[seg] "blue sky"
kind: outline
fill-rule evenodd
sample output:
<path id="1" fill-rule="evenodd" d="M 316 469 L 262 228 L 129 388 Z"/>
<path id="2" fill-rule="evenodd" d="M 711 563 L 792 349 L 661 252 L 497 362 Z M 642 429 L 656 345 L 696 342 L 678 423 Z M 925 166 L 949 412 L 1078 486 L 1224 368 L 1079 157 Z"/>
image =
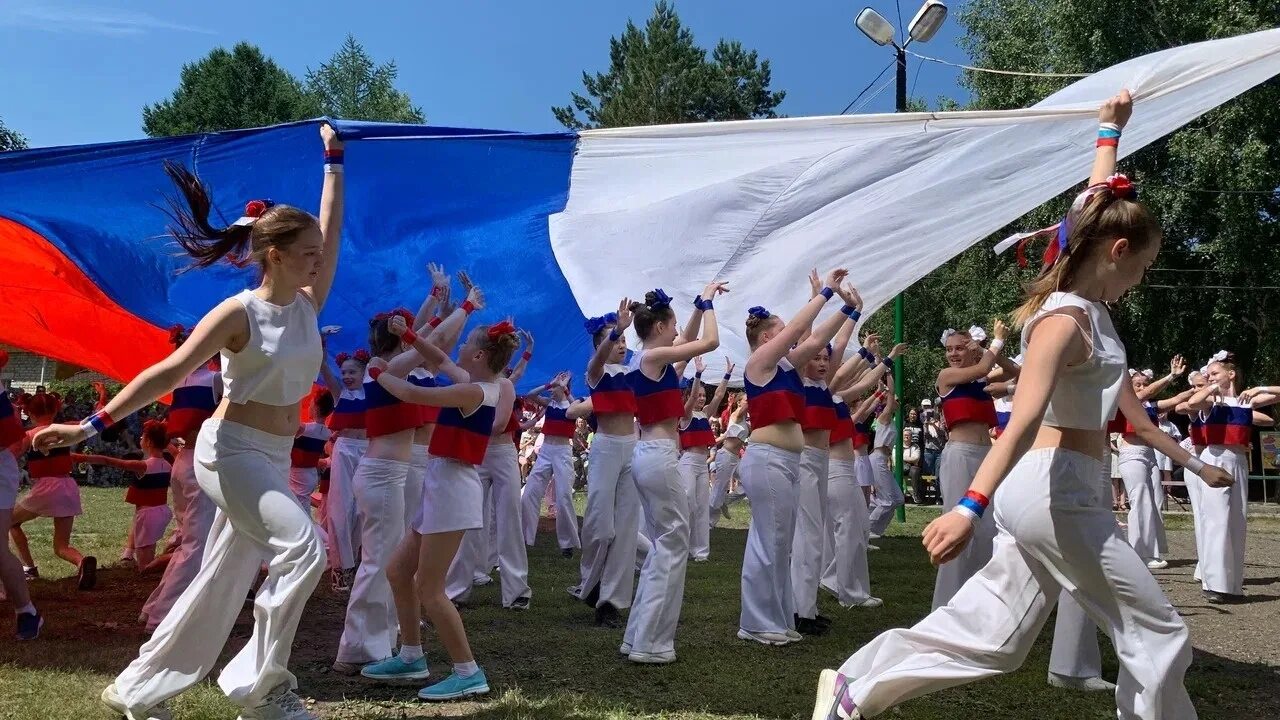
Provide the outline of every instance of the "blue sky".
<path id="1" fill-rule="evenodd" d="M 330 56 L 350 31 L 378 61 L 394 59 L 401 70 L 398 85 L 425 111 L 431 124 L 537 131 L 559 130 L 549 107 L 567 103 L 571 91 L 581 89 L 581 71 L 607 67 L 609 37 L 620 33 L 629 17 L 641 25 L 651 12 L 652 0 L 568 0 L 544 3 L 486 0 L 467 2 L 392 1 L 359 3 L 225 0 L 219 3 L 91 2 L 72 0 L 2 0 L 0 12 L 0 117 L 37 147 L 141 138 L 141 107 L 167 97 L 176 86 L 182 64 L 202 58 L 210 49 L 244 40 L 254 43 L 298 77 Z M 866 40 L 851 23 L 863 1 L 683 0 L 676 7 L 700 44 L 709 48 L 721 37 L 737 39 L 772 61 L 774 88 L 788 91 L 780 111 L 792 116 L 836 114 L 891 60 L 891 52 Z M 914 94 L 931 101 L 939 95 L 962 96 L 955 69 L 927 62 L 919 72 L 914 57 L 909 68 Z M 955 42 L 962 31 L 952 16 L 936 38 L 918 51 L 956 62 L 966 58 Z M 861 112 L 892 111 L 892 83 Z M 873 0 L 868 3 L 896 23 L 895 3 Z M 917 0 L 900 0 L 904 22 L 919 8 Z"/>

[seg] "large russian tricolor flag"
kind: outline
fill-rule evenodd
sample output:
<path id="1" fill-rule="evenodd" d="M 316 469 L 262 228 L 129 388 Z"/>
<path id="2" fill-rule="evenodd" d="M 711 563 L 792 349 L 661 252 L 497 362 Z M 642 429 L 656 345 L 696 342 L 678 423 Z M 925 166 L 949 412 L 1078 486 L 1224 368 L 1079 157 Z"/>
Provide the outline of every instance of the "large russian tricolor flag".
<path id="1" fill-rule="evenodd" d="M 1125 86 L 1135 95 L 1135 112 L 1120 147 L 1129 154 L 1280 72 L 1280 29 L 1162 51 L 1095 73 L 1025 110 L 800 118 L 540 134 L 335 121 L 347 144 L 346 212 L 341 267 L 321 323 L 343 326 L 330 352 L 364 347 L 368 317 L 401 304 L 414 308 L 429 288 L 427 262 L 468 271 L 488 292 L 487 320 L 511 315 L 538 339 L 530 380 L 539 381 L 562 369 L 581 370 L 589 344 L 581 320 L 616 308 L 619 298 L 660 286 L 675 298 L 682 316 L 708 279 L 729 280 L 734 292 L 717 302 L 724 351 L 740 361 L 746 354 L 743 321 L 752 304 L 790 313 L 808 297 L 807 269 L 846 266 L 872 312 L 940 264 L 1088 176 L 1099 103 Z M 192 323 L 220 300 L 257 281 L 253 269 L 222 268 L 179 274 L 185 262 L 165 235 L 163 160 L 176 160 L 194 168 L 214 190 L 217 207 L 230 222 L 250 199 L 267 198 L 317 211 L 322 175 L 316 122 L 241 131 L 0 154 L 0 341 L 127 380 L 168 351 L 165 326 Z"/>

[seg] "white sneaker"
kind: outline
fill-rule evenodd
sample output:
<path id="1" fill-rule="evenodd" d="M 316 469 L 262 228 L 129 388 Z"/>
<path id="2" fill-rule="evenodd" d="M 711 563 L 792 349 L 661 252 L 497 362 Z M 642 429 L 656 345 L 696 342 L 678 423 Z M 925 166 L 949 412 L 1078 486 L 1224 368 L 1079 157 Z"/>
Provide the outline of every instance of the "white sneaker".
<path id="1" fill-rule="evenodd" d="M 798 642 L 802 640 L 804 636 L 800 633 L 794 630 L 789 629 L 784 633 L 790 642 Z"/>
<path id="2" fill-rule="evenodd" d="M 1168 568 L 1169 564 L 1168 562 L 1162 559 L 1153 559 L 1147 562 L 1147 568 L 1155 570 L 1159 570 Z"/>
<path id="3" fill-rule="evenodd" d="M 308 710 L 302 700 L 291 690 L 286 686 L 282 686 L 267 696 L 263 703 L 255 708 L 242 710 L 237 720 L 320 720 L 319 716 Z"/>
<path id="4" fill-rule="evenodd" d="M 162 704 L 141 713 L 132 713 L 128 710 L 124 700 L 119 694 L 113 683 L 105 688 L 100 695 L 100 700 L 113 711 L 127 720 L 172 720 L 171 714 Z"/>
<path id="5" fill-rule="evenodd" d="M 674 650 L 665 652 L 655 653 L 632 652 L 626 657 L 630 662 L 641 664 L 669 664 L 675 662 L 676 656 Z"/>
<path id="6" fill-rule="evenodd" d="M 879 598 L 870 596 L 865 599 L 848 604 L 841 603 L 842 607 L 847 609 L 860 608 L 877 608 L 883 606 L 883 600 Z"/>
<path id="7" fill-rule="evenodd" d="M 1085 678 L 1061 675 L 1050 672 L 1047 678 L 1049 685 L 1058 688 L 1087 692 L 1112 692 L 1116 691 L 1116 685 L 1100 677 L 1091 677 Z"/>
<path id="8" fill-rule="evenodd" d="M 873 544 L 868 544 L 867 547 L 868 551 L 878 551 L 882 549 L 878 546 Z"/>
<path id="9" fill-rule="evenodd" d="M 629 656 L 632 652 L 632 644 L 624 642 L 620 646 L 618 650 L 619 655 L 625 656 Z"/>
<path id="10" fill-rule="evenodd" d="M 779 633 L 765 632 L 751 632 L 741 629 L 737 633 L 738 639 L 754 641 L 765 645 L 778 646 L 789 644 L 794 641 L 788 635 Z"/>

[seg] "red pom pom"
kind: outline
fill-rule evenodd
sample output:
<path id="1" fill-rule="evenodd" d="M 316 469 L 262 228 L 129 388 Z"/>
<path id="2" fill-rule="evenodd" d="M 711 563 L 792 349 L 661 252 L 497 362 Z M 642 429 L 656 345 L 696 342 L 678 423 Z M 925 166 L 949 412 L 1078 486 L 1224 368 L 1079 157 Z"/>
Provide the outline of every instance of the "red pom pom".
<path id="1" fill-rule="evenodd" d="M 516 330 L 515 326 L 508 320 L 504 320 L 500 322 L 492 325 L 488 329 L 488 336 L 490 340 L 496 340 L 505 335 L 514 334 Z"/>
<path id="2" fill-rule="evenodd" d="M 370 353 L 365 349 L 360 349 L 355 352 L 353 357 L 357 360 L 361 362 L 366 364 L 370 361 L 371 357 Z"/>
<path id="3" fill-rule="evenodd" d="M 245 204 L 244 217 L 254 218 L 258 218 L 265 212 L 268 207 L 265 201 L 261 200 L 252 200 Z"/>
<path id="4" fill-rule="evenodd" d="M 348 353 L 344 352 L 339 352 L 335 359 L 338 365 L 340 366 L 346 362 L 346 361 L 352 357 Z"/>
<path id="5" fill-rule="evenodd" d="M 174 324 L 168 329 L 169 335 L 169 343 L 176 345 L 185 339 L 186 331 L 184 327 L 180 324 Z"/>

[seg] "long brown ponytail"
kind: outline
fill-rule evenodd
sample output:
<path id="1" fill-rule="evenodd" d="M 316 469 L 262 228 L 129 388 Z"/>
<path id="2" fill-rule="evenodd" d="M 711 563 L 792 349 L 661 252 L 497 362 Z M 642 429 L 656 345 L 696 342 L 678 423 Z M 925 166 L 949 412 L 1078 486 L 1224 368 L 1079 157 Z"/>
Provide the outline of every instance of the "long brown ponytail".
<path id="1" fill-rule="evenodd" d="M 253 223 L 219 228 L 212 225 L 209 218 L 213 203 L 209 189 L 194 173 L 178 163 L 165 161 L 164 170 L 182 198 L 166 198 L 166 211 L 172 222 L 168 232 L 193 260 L 188 269 L 208 267 L 226 258 L 239 266 L 253 261 L 264 266 L 267 251 L 272 247 L 283 248 L 294 242 L 302 231 L 319 226 L 316 219 L 304 210 L 285 205 L 267 205 L 262 201 L 251 201 L 250 205 L 261 204 L 262 208 Z"/>

